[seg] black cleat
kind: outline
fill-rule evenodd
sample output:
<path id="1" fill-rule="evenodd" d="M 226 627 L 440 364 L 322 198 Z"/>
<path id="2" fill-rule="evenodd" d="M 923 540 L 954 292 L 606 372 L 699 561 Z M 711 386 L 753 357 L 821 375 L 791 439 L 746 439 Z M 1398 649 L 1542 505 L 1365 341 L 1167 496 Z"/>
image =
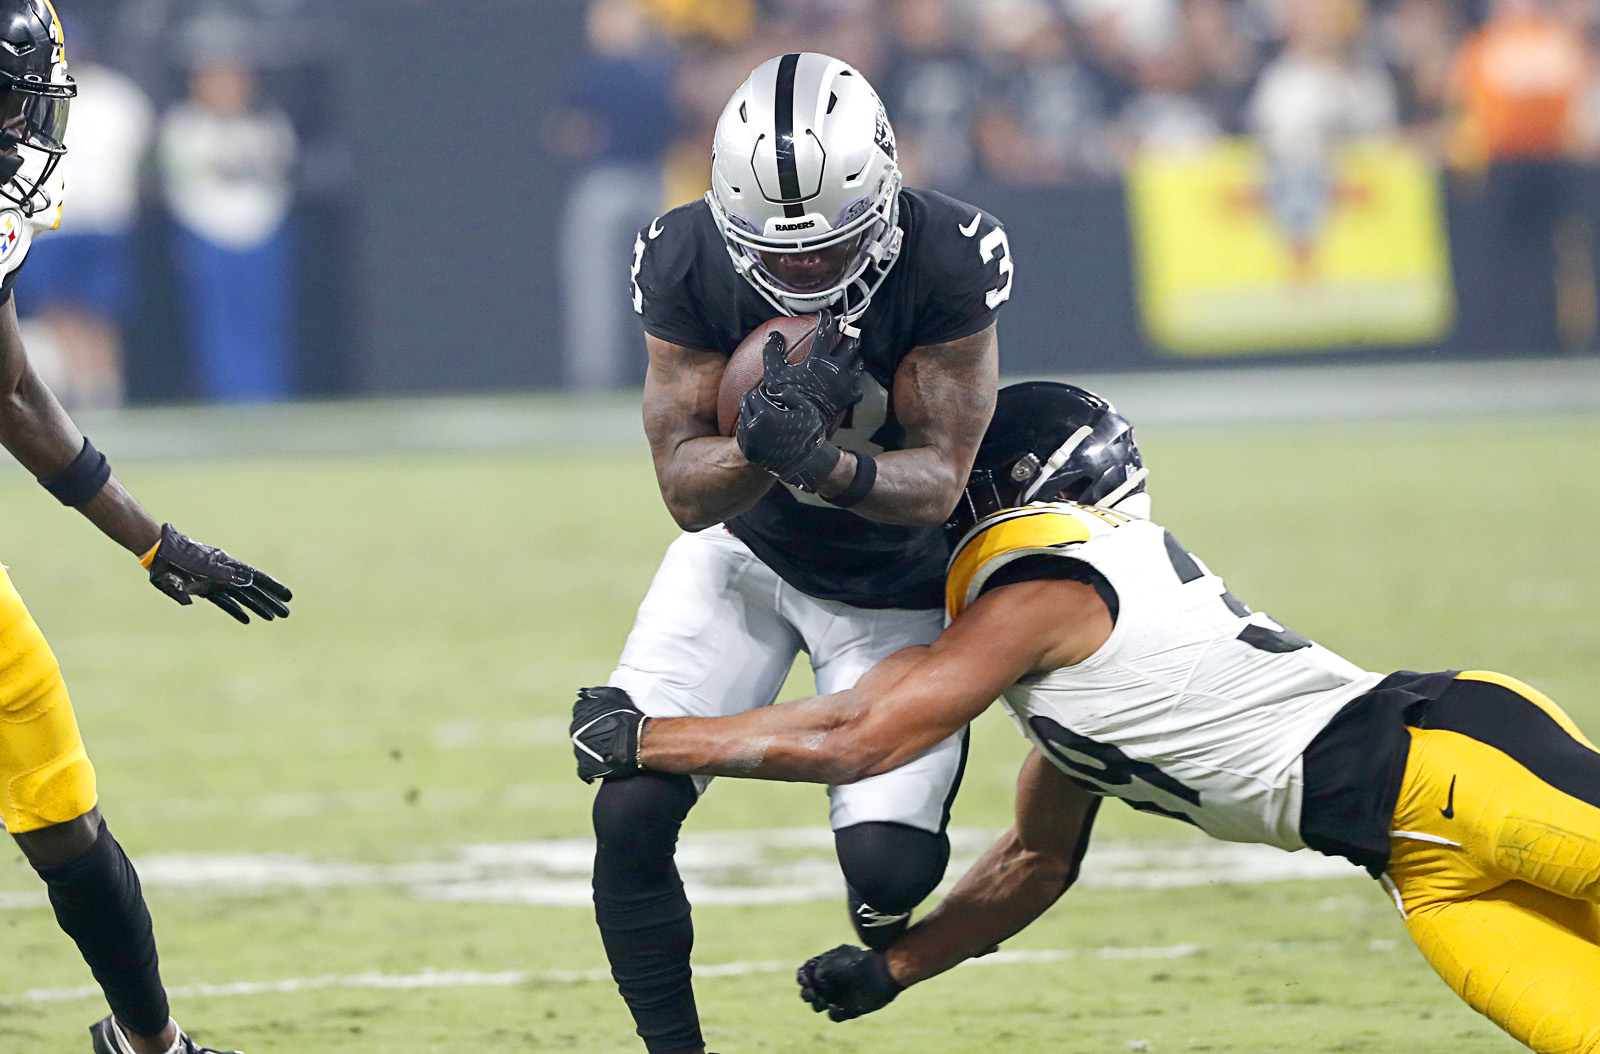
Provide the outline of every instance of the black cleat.
<path id="1" fill-rule="evenodd" d="M 135 1054 L 121 1029 L 114 1021 L 112 1016 L 108 1016 L 90 1027 L 94 1054 Z M 239 1051 L 225 1052 L 199 1046 L 180 1030 L 175 1054 L 243 1054 Z"/>

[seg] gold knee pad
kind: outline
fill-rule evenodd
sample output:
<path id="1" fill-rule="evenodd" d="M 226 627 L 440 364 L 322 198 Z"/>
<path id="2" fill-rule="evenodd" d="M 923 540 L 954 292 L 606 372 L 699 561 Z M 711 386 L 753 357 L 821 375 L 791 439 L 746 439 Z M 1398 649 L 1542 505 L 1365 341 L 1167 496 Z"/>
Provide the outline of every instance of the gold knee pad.
<path id="1" fill-rule="evenodd" d="M 95 773 L 88 760 L 58 663 L 5 572 L 0 567 L 0 819 L 9 833 L 19 834 L 72 820 L 93 808 L 97 801 Z"/>

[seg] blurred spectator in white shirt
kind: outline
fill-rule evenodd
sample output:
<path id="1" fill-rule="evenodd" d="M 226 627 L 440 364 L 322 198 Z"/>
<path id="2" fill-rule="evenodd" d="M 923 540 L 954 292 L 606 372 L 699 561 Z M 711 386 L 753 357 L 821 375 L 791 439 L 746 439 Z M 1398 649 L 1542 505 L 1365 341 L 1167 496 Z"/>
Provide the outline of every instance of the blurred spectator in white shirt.
<path id="1" fill-rule="evenodd" d="M 36 243 L 19 278 L 19 303 L 39 349 L 52 349 L 58 358 L 50 372 L 52 387 L 64 403 L 75 408 L 105 408 L 119 405 L 123 394 L 122 328 L 127 318 L 133 287 L 131 234 L 137 220 L 139 169 L 149 149 L 154 117 L 149 99 L 129 78 L 107 67 L 75 59 L 70 70 L 80 89 L 72 107 L 62 171 L 68 191 L 60 229 Z M 80 35 L 74 44 L 81 52 L 86 41 Z"/>
<path id="2" fill-rule="evenodd" d="M 292 390 L 290 315 L 292 267 L 288 220 L 292 198 L 291 176 L 297 153 L 296 138 L 288 119 L 277 107 L 258 99 L 252 73 L 234 61 L 218 60 L 203 65 L 191 77 L 189 98 L 169 111 L 161 123 L 160 150 L 166 200 L 177 226 L 176 255 L 202 394 L 218 401 L 262 401 L 285 398 Z"/>
<path id="3" fill-rule="evenodd" d="M 1287 37 L 1283 52 L 1264 70 L 1250 104 L 1250 128 L 1259 135 L 1269 163 L 1268 195 L 1274 213 L 1292 241 L 1299 265 L 1308 266 L 1313 245 L 1333 201 L 1335 187 L 1329 165 L 1334 147 L 1348 138 L 1392 133 L 1397 126 L 1398 98 L 1388 71 L 1357 47 L 1366 9 L 1360 0 L 1290 0 L 1286 5 Z"/>

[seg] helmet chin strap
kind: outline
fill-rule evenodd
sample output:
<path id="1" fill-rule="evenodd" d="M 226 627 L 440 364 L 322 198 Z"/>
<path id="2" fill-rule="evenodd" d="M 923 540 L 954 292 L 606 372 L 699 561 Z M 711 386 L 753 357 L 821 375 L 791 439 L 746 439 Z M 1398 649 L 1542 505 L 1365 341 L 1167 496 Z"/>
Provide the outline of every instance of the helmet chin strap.
<path id="1" fill-rule="evenodd" d="M 1149 476 L 1149 468 L 1140 468 L 1129 476 L 1122 484 L 1095 504 L 1108 508 L 1115 507 L 1117 503 L 1127 496 Z"/>
<path id="2" fill-rule="evenodd" d="M 1022 504 L 1029 504 L 1051 476 L 1063 466 L 1077 448 L 1092 435 L 1093 429 L 1085 424 L 1072 434 L 1046 461 L 1030 485 L 1022 496 Z"/>

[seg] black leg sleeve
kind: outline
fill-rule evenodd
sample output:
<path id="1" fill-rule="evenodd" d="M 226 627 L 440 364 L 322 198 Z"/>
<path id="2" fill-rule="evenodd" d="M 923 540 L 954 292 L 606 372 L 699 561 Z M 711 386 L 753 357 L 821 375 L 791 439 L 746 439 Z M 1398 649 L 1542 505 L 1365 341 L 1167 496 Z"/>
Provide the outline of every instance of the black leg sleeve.
<path id="1" fill-rule="evenodd" d="M 868 946 L 882 951 L 909 926 L 911 913 L 941 882 L 948 862 L 950 849 L 948 836 L 890 822 L 869 822 L 835 831 L 836 852 L 848 886 L 851 920 L 861 941 Z"/>
<path id="2" fill-rule="evenodd" d="M 126 1029 L 145 1037 L 161 1034 L 169 1020 L 169 1003 L 159 975 L 157 948 L 137 873 L 102 819 L 94 846 L 63 864 L 35 868 L 48 887 L 49 898 L 61 929 L 75 941 L 102 990 L 117 1021 Z"/>
<path id="3" fill-rule="evenodd" d="M 694 939 L 689 905 L 673 857 L 680 827 L 697 797 L 690 778 L 646 773 L 631 778 L 604 781 L 594 801 L 593 820 L 597 843 L 593 882 L 595 914 L 614 979 L 636 1022 L 637 1031 L 651 1054 L 674 1054 L 702 1049 L 703 1044 L 691 981 L 690 956 Z"/>

